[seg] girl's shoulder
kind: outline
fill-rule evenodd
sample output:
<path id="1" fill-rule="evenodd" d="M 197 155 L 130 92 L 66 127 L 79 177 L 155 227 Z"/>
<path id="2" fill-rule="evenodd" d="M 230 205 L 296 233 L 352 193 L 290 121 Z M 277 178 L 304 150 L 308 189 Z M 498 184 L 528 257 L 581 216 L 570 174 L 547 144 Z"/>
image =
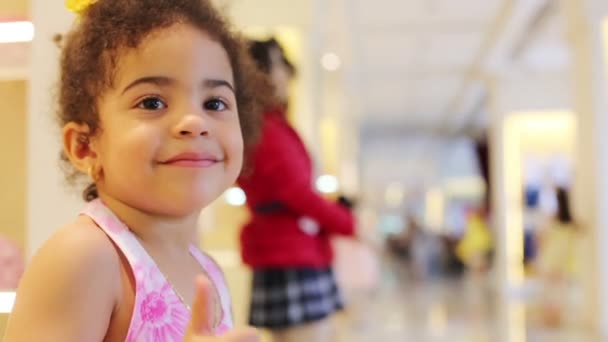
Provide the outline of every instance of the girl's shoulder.
<path id="1" fill-rule="evenodd" d="M 113 244 L 110 239 L 103 230 L 98 227 L 93 220 L 85 216 L 79 216 L 73 221 L 58 229 L 44 245 L 41 249 L 45 248 L 58 249 L 69 251 L 74 260 L 77 255 L 84 262 L 93 262 L 109 265 L 114 264 L 119 265 L 119 256 Z"/>
<path id="2" fill-rule="evenodd" d="M 59 273 L 68 272 L 70 277 L 81 278 L 102 278 L 107 286 L 112 284 L 107 281 L 116 278 L 117 284 L 120 276 L 120 256 L 108 236 L 89 218 L 85 216 L 79 216 L 73 221 L 60 228 L 45 242 L 32 259 L 32 263 L 41 262 L 50 267 L 60 269 Z M 73 284 L 76 288 L 80 283 Z"/>
<path id="3" fill-rule="evenodd" d="M 109 239 L 87 217 L 79 217 L 74 221 L 57 230 L 36 253 L 27 268 L 20 282 L 10 324 L 7 330 L 10 336 L 9 341 L 32 340 L 101 340 L 105 335 L 110 320 L 120 298 L 121 283 L 120 272 L 120 258 Z M 28 325 L 39 327 L 39 332 L 26 329 Z M 61 315 L 57 315 L 57 310 L 61 310 Z"/>

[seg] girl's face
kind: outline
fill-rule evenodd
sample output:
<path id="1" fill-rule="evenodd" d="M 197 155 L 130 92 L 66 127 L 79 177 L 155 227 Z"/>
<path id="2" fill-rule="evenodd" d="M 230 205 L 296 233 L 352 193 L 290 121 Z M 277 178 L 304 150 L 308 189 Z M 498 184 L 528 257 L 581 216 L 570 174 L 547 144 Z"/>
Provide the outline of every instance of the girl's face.
<path id="1" fill-rule="evenodd" d="M 170 27 L 150 34 L 137 49 L 130 49 L 119 55 L 113 87 L 107 91 L 98 103 L 101 123 L 99 132 L 91 141 L 91 148 L 96 154 L 96 162 L 101 171 L 97 185 L 101 196 L 109 196 L 146 213 L 174 217 L 192 214 L 211 202 L 236 181 L 242 167 L 243 155 L 243 143 L 239 121 L 232 68 L 224 48 L 205 33 L 188 24 L 176 24 Z"/>

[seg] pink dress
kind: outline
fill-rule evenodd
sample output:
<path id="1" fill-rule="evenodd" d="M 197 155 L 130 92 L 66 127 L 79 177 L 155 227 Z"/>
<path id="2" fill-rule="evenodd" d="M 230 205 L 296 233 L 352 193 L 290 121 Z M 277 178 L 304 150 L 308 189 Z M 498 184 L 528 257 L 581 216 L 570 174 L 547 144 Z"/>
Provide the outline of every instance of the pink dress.
<path id="1" fill-rule="evenodd" d="M 97 199 L 87 204 L 81 213 L 89 216 L 110 238 L 125 256 L 128 261 L 134 276 L 136 288 L 133 312 L 126 342 L 161 342 L 182 341 L 191 316 L 190 310 L 181 300 L 149 254 L 145 250 L 130 230 L 105 206 L 101 200 Z M 233 325 L 230 296 L 226 282 L 220 269 L 216 263 L 194 246 L 190 246 L 190 253 L 200 264 L 202 268 L 217 289 L 221 303 L 221 320 L 213 333 L 219 336 L 231 329 Z"/>

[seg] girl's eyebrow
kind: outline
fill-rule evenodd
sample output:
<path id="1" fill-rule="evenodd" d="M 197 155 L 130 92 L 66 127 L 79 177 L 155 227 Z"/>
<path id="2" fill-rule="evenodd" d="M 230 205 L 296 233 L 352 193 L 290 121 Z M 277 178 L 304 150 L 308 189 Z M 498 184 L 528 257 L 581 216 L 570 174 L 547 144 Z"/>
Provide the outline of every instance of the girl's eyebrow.
<path id="1" fill-rule="evenodd" d="M 153 84 L 159 86 L 165 86 L 170 85 L 176 83 L 176 80 L 169 77 L 163 76 L 148 76 L 146 77 L 139 78 L 132 82 L 124 88 L 121 94 L 125 93 L 129 90 L 139 85 L 144 84 Z M 202 86 L 208 88 L 228 87 L 234 94 L 235 92 L 233 85 L 229 82 L 225 80 L 221 79 L 206 79 L 202 82 Z"/>
<path id="2" fill-rule="evenodd" d="M 121 96 L 129 90 L 141 84 L 153 84 L 159 86 L 166 86 L 175 83 L 175 80 L 171 78 L 163 76 L 148 76 L 146 77 L 138 78 L 123 89 Z"/>

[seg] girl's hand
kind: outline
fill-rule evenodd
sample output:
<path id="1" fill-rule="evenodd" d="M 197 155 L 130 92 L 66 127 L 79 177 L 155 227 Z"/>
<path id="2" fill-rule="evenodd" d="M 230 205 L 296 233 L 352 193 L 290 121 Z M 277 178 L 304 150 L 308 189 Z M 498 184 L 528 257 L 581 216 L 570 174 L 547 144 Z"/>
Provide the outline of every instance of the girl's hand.
<path id="1" fill-rule="evenodd" d="M 260 342 L 261 340 L 256 330 L 252 328 L 245 328 L 235 329 L 221 336 L 213 336 L 213 323 L 215 303 L 214 300 L 214 292 L 211 284 L 205 277 L 199 276 L 196 280 L 196 293 L 194 301 L 192 305 L 192 314 L 190 323 L 186 331 L 184 342 Z"/>

